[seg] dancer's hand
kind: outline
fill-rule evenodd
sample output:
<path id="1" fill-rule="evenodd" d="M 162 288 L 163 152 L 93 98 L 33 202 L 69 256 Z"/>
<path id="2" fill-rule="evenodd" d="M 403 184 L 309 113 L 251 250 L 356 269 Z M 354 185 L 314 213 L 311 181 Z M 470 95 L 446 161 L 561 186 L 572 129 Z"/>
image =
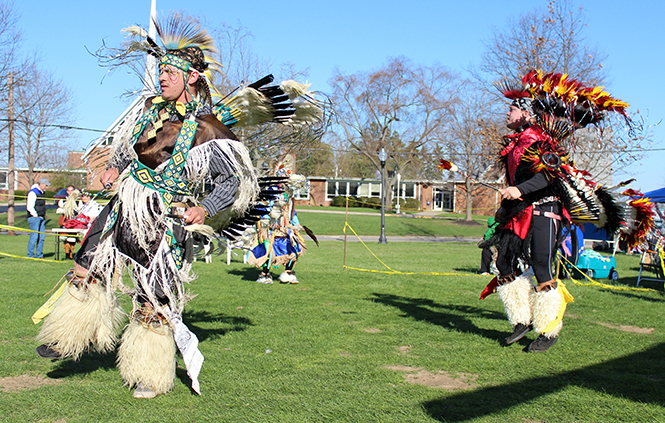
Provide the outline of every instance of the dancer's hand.
<path id="1" fill-rule="evenodd" d="M 505 188 L 500 191 L 500 193 L 503 199 L 513 200 L 518 199 L 520 198 L 522 194 L 518 188 L 514 186 L 510 186 L 506 188 Z"/>
<path id="2" fill-rule="evenodd" d="M 105 188 L 113 184 L 119 175 L 119 173 L 118 169 L 111 167 L 109 167 L 102 175 L 101 174 L 100 181 Z"/>
<path id="3" fill-rule="evenodd" d="M 205 221 L 205 208 L 198 206 L 196 207 L 191 207 L 186 210 L 183 216 L 185 223 L 190 224 L 203 224 Z"/>

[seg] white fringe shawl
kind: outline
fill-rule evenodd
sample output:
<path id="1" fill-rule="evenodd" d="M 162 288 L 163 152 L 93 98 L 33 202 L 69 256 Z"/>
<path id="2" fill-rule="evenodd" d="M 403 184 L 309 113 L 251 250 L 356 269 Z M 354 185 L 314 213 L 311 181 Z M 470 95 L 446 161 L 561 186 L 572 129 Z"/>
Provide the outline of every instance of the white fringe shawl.
<path id="1" fill-rule="evenodd" d="M 111 281 L 115 272 L 122 274 L 127 268 L 136 289 L 140 287 L 156 309 L 159 305 L 155 293 L 157 286 L 167 296 L 174 312 L 181 313 L 188 298 L 183 286 L 196 278 L 190 274 L 191 264 L 185 262 L 179 270 L 170 255 L 170 249 L 163 235 L 165 226 L 169 227 L 170 223 L 165 220 L 166 206 L 158 193 L 136 181 L 127 170 L 123 173 L 118 192 L 118 199 L 121 203 L 120 211 L 122 224 L 128 224 L 141 249 L 148 252 L 155 243 L 160 243 L 156 254 L 150 258 L 150 266 L 146 269 L 118 251 L 114 244 L 114 236 L 106 236 L 96 248 L 90 270 L 94 274 L 102 276 L 105 281 Z M 251 161 L 248 150 L 241 142 L 225 139 L 216 139 L 190 149 L 181 179 L 199 184 L 210 177 L 212 159 L 223 160 L 223 163 L 240 182 L 235 201 L 231 207 L 232 211 L 239 213 L 246 211 L 256 199 L 259 193 L 259 189 L 256 171 Z M 207 231 L 205 225 L 191 225 L 184 229 Z M 130 293 L 119 278 L 118 283 L 120 289 Z M 167 166 L 165 162 L 156 169 L 157 174 Z M 196 197 L 188 197 L 194 204 L 198 203 Z"/>
<path id="2" fill-rule="evenodd" d="M 237 192 L 235 201 L 232 206 L 232 213 L 244 213 L 256 199 L 259 193 L 258 175 L 250 157 L 249 151 L 245 145 L 240 142 L 226 139 L 215 139 L 190 149 L 185 165 L 183 176 L 184 180 L 202 182 L 211 176 L 210 164 L 213 157 L 221 157 L 225 165 L 231 169 L 240 182 Z"/>

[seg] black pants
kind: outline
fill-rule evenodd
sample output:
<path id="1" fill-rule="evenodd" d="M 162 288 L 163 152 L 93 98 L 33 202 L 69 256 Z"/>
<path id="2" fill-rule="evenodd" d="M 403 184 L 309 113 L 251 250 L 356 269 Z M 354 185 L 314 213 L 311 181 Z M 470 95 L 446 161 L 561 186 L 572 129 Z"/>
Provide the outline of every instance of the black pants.
<path id="1" fill-rule="evenodd" d="M 483 273 L 489 273 L 492 260 L 492 249 L 490 248 L 483 248 L 482 250 L 481 257 L 481 261 L 480 272 Z"/>
<path id="2" fill-rule="evenodd" d="M 531 225 L 532 238 L 531 238 L 529 264 L 533 270 L 538 283 L 546 282 L 555 278 L 552 271 L 552 265 L 561 228 L 561 221 L 540 215 L 533 215 Z M 508 257 L 500 251 L 497 260 L 497 267 L 503 277 L 513 273 L 517 270 L 517 260 L 513 257 Z M 547 211 L 561 217 L 561 205 L 558 203 L 548 203 L 536 206 L 534 209 L 542 213 Z"/>

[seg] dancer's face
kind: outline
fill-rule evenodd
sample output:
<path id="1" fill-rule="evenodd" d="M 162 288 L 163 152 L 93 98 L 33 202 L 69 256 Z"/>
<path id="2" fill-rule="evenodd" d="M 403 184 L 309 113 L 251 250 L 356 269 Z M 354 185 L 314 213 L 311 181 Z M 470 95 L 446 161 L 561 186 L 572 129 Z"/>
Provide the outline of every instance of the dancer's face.
<path id="1" fill-rule="evenodd" d="M 166 101 L 180 100 L 180 97 L 184 96 L 185 92 L 185 82 L 183 72 L 172 65 L 162 65 L 160 68 L 159 80 L 162 96 Z"/>
<path id="2" fill-rule="evenodd" d="M 506 118 L 506 126 L 511 129 L 515 129 L 527 123 L 528 113 L 524 111 L 513 105 L 511 105 L 507 113 Z"/>

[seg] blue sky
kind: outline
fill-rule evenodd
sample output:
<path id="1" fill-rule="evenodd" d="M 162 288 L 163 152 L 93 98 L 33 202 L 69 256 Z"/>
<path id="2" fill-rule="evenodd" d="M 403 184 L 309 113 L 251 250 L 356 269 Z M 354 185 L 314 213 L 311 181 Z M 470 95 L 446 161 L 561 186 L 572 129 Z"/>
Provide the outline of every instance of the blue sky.
<path id="1" fill-rule="evenodd" d="M 510 17 L 547 5 L 546 1 L 519 2 L 497 1 L 417 1 L 370 0 L 306 1 L 295 0 L 234 2 L 201 0 L 190 2 L 157 0 L 158 13 L 184 9 L 193 16 L 205 15 L 211 24 L 224 22 L 245 27 L 254 35 L 250 48 L 258 56 L 272 61 L 277 69 L 282 62 L 290 62 L 298 69 L 308 69 L 313 90 L 329 91 L 328 81 L 336 67 L 346 74 L 378 68 L 390 58 L 402 55 L 417 63 L 428 64 L 438 62 L 459 73 L 479 61 L 487 41 L 495 29 L 505 28 Z M 122 38 L 119 30 L 133 24 L 148 25 L 150 0 L 115 0 L 111 2 L 23 0 L 13 6 L 21 16 L 19 23 L 24 39 L 24 49 L 42 52 L 42 65 L 71 89 L 76 107 L 75 126 L 102 130 L 107 128 L 126 107 L 129 100 L 120 98 L 121 93 L 138 85 L 133 75 L 116 72 L 104 78 L 106 72 L 86 50 L 96 51 L 104 39 L 111 46 L 117 46 Z M 604 65 L 610 76 L 607 86 L 609 92 L 631 104 L 631 109 L 648 115 L 648 123 L 654 124 L 665 119 L 664 95 L 665 61 L 665 4 L 658 0 L 645 0 L 629 4 L 615 0 L 578 1 L 586 12 L 588 26 L 586 34 L 587 43 L 596 46 L 609 56 Z M 651 151 L 647 158 L 618 173 L 616 178 L 637 177 L 635 187 L 647 191 L 665 186 L 665 151 Z M 94 132 L 78 131 L 71 149 L 81 149 L 98 136 Z M 654 149 L 665 148 L 665 122 L 653 129 Z"/>

